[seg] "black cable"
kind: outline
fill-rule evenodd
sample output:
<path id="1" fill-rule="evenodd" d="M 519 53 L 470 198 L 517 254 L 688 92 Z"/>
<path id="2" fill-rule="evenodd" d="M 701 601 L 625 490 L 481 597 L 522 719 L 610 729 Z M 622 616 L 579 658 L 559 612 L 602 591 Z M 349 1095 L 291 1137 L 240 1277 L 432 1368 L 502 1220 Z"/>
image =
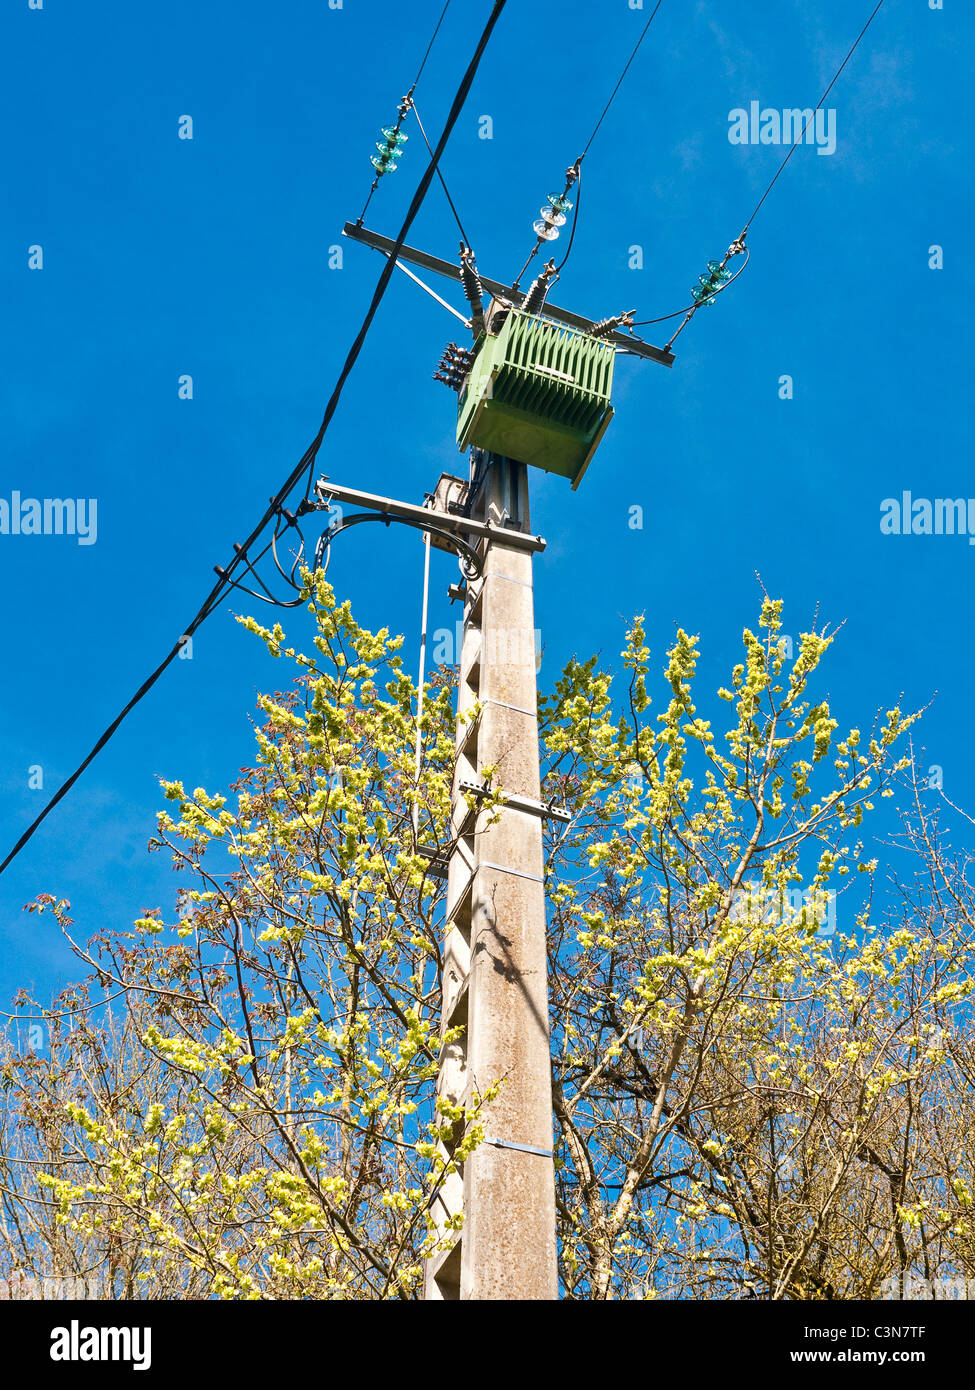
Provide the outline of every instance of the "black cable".
<path id="1" fill-rule="evenodd" d="M 607 114 L 633 62 L 660 7 L 662 0 L 658 0 L 611 95 L 604 108 L 583 151 L 583 156 L 587 153 Z"/>
<path id="2" fill-rule="evenodd" d="M 444 176 L 438 166 L 436 172 L 459 230 L 466 246 L 471 248 L 472 244 L 468 237 L 458 212 L 449 192 Z M 412 105 L 413 113 L 416 119 L 420 132 L 429 154 L 432 158 L 433 152 L 428 139 L 416 106 L 415 101 Z"/>
<path id="3" fill-rule="evenodd" d="M 801 142 L 809 125 L 815 114 L 822 106 L 842 72 L 854 54 L 860 43 L 885 1 L 879 0 L 872 13 L 829 84 L 811 116 L 804 124 L 802 130 L 786 155 L 748 220 L 741 235 L 743 238 L 796 149 Z"/>
<path id="4" fill-rule="evenodd" d="M 302 586 L 295 581 L 295 574 L 302 562 L 304 557 L 305 543 L 303 534 L 296 518 L 289 513 L 284 513 L 288 525 L 281 531 L 276 526 L 271 538 L 271 549 L 274 562 L 277 569 L 282 578 L 295 590 L 300 592 Z M 299 543 L 290 571 L 286 573 L 281 564 L 277 551 L 277 542 L 288 528 L 292 528 L 297 532 Z"/>
<path id="5" fill-rule="evenodd" d="M 306 467 L 309 474 L 305 490 L 306 502 L 310 493 L 315 460 L 323 438 L 337 405 L 343 386 L 355 363 L 379 305 L 394 271 L 396 260 L 424 200 L 450 135 L 465 102 L 485 49 L 507 0 L 495 0 L 491 15 L 453 102 L 436 149 L 415 193 L 395 243 L 385 262 L 367 314 L 327 406 L 318 434 L 289 480 L 285 494 L 291 490 Z"/>
<path id="6" fill-rule="evenodd" d="M 402 524 L 439 538 L 458 555 L 465 578 L 472 579 L 479 578 L 483 571 L 483 561 L 474 548 L 455 534 L 437 525 L 435 521 L 400 516 L 383 512 L 363 512 L 347 516 L 337 525 L 323 532 L 316 547 L 314 567 L 315 571 L 327 572 L 331 553 L 331 542 L 342 532 L 356 525 L 372 522 L 381 522 L 388 526 L 392 524 Z"/>
<path id="7" fill-rule="evenodd" d="M 245 556 L 242 557 L 246 573 L 251 573 L 264 593 L 259 593 L 239 581 L 228 576 L 228 584 L 233 589 L 272 606 L 284 608 L 297 607 L 305 601 L 301 591 L 301 586 L 294 582 L 294 572 L 303 557 L 303 539 L 289 576 L 282 568 L 277 555 L 276 542 L 283 533 L 276 522 L 275 528 L 270 540 L 256 558 L 252 560 Z M 278 572 L 296 593 L 297 597 L 290 600 L 277 598 L 263 581 L 255 568 L 270 551 Z"/>
<path id="8" fill-rule="evenodd" d="M 79 766 L 60 787 L 0 864 L 1 875 L 54 808 L 74 785 L 129 714 L 155 684 L 179 653 L 185 642 L 212 612 L 227 588 L 232 586 L 232 576 L 269 521 L 298 482 L 307 467 L 313 467 L 320 446 L 338 403 L 344 385 L 355 363 L 393 272 L 395 259 L 428 191 L 437 164 L 462 109 L 488 43 L 508 0 L 495 0 L 491 13 L 451 107 L 435 153 L 417 189 L 391 255 L 385 263 L 362 326 L 352 346 L 328 403 L 318 433 L 254 530 L 226 568 L 219 572 L 218 581 L 175 645 L 111 723 Z M 311 487 L 310 478 L 305 493 L 306 500 Z"/>
<path id="9" fill-rule="evenodd" d="M 700 305 L 694 303 L 669 314 L 646 320 L 636 321 L 629 327 L 646 326 L 667 321 L 698 309 Z M 750 257 L 750 248 L 744 247 L 745 260 L 742 265 L 726 283 L 717 288 L 710 297 L 710 301 L 729 288 L 744 270 Z"/>

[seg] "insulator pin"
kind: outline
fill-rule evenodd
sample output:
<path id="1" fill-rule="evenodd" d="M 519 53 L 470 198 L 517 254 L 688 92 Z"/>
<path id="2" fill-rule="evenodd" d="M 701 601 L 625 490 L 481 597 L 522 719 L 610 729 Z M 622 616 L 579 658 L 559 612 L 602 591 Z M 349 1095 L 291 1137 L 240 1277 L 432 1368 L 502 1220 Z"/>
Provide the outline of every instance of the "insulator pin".
<path id="1" fill-rule="evenodd" d="M 536 314 L 543 308 L 550 284 L 556 273 L 555 260 L 551 259 L 531 285 L 520 308 L 525 312 Z"/>
<path id="2" fill-rule="evenodd" d="M 627 328 L 631 326 L 636 311 L 625 311 L 624 313 L 604 319 L 593 324 L 589 330 L 590 336 L 597 338 L 607 337 L 621 328 Z"/>
<path id="3" fill-rule="evenodd" d="M 476 338 L 484 332 L 485 327 L 483 303 L 483 287 L 476 269 L 472 250 L 461 243 L 460 252 L 462 285 L 471 310 L 471 327 Z"/>

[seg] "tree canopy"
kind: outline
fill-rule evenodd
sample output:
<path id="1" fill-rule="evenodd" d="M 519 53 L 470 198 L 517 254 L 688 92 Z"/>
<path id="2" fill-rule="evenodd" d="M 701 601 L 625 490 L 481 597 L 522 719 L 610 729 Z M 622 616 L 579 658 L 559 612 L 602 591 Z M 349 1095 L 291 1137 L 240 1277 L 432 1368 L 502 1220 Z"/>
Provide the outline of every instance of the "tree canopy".
<path id="1" fill-rule="evenodd" d="M 544 792 L 571 810 L 570 824 L 547 823 L 546 866 L 560 1273 L 565 1298 L 855 1299 L 903 1296 L 917 1280 L 942 1289 L 975 1276 L 973 1054 L 969 1025 L 975 915 L 967 857 L 948 848 L 910 757 L 910 716 L 893 707 L 866 731 L 840 729 L 821 686 L 833 634 L 803 633 L 794 656 L 781 636 L 781 604 L 768 598 L 720 697 L 724 728 L 698 716 L 697 640 L 679 631 L 657 676 L 642 618 L 631 624 L 616 674 L 595 659 L 571 661 L 538 705 Z M 401 666 L 398 637 L 363 630 L 321 575 L 306 577 L 314 650 L 300 653 L 281 629 L 241 620 L 293 672 L 286 690 L 260 698 L 254 761 L 225 794 L 166 781 L 154 851 L 170 855 L 179 882 L 172 914 L 150 911 L 127 930 L 101 929 L 82 946 L 65 902 L 45 893 L 30 908 L 59 922 L 79 959 L 79 981 L 46 1005 L 20 994 L 13 1015 L 46 1028 L 46 1047 L 9 1047 L 0 1061 L 0 1278 L 81 1280 L 119 1298 L 416 1298 L 436 1236 L 429 1210 L 445 1174 L 437 1137 L 463 1129 L 457 1163 L 479 1144 L 500 1077 L 461 1108 L 433 1100 L 440 1038 L 443 882 L 431 873 L 430 847 L 447 847 L 455 736 L 451 671 L 438 671 L 422 702 L 423 768 L 415 780 L 416 689 Z M 868 818 L 891 796 L 901 812 L 901 838 L 877 851 Z"/>

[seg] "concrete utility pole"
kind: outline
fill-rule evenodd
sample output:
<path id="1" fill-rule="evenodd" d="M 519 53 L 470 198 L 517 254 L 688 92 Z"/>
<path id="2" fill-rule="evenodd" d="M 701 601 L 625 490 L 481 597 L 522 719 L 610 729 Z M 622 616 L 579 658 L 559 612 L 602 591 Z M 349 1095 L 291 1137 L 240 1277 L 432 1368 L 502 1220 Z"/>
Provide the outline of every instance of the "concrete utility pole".
<path id="1" fill-rule="evenodd" d="M 536 664 L 531 552 L 498 539 L 483 541 L 484 575 L 467 586 L 459 670 L 457 758 L 454 779 L 443 986 L 442 1030 L 464 1026 L 463 1038 L 443 1048 L 437 1093 L 460 1105 L 502 1077 L 501 1093 L 486 1112 L 485 1141 L 446 1184 L 435 1212 L 442 1231 L 449 1217 L 464 1216 L 451 1248 L 428 1263 L 425 1286 L 426 1298 L 548 1300 L 557 1298 L 551 1073 L 546 966 L 546 929 L 536 696 Z M 529 530 L 527 466 L 489 454 L 474 507 L 479 519 L 525 533 Z M 481 810 L 467 789 L 480 784 L 479 770 L 496 767 L 495 780 L 508 798 L 503 808 Z"/>
<path id="2" fill-rule="evenodd" d="M 567 813 L 541 803 L 536 698 L 537 665 L 531 560 L 545 542 L 530 532 L 526 464 L 476 450 L 462 515 L 447 510 L 449 495 L 464 483 L 445 474 L 446 492 L 424 508 L 322 481 L 316 490 L 323 505 L 336 500 L 416 524 L 432 524 L 476 550 L 481 573 L 464 585 L 464 622 L 458 674 L 458 730 L 449 837 L 452 850 L 445 866 L 441 847 L 431 847 L 433 867 L 448 876 L 441 1032 L 463 1027 L 461 1038 L 442 1047 L 436 1094 L 462 1106 L 500 1077 L 504 1084 L 484 1117 L 486 1141 L 444 1182 L 432 1213 L 449 1246 L 428 1262 L 424 1284 L 425 1299 L 549 1300 L 557 1298 L 552 1106 L 546 960 L 546 922 L 543 871 L 543 819 L 569 820 Z M 489 787 L 480 778 L 484 768 L 494 768 L 493 785 L 503 791 L 503 805 L 480 809 Z M 454 1140 L 440 1149 L 448 1158 L 461 1135 L 460 1126 Z M 453 1232 L 447 1222 L 462 1215 L 462 1229 Z"/>
<path id="3" fill-rule="evenodd" d="M 462 246 L 460 266 L 348 223 L 344 234 L 388 255 L 464 284 L 475 347 L 448 346 L 436 378 L 458 392 L 457 443 L 471 458 L 469 483 L 445 473 L 425 508 L 321 482 L 317 489 L 323 505 L 333 498 L 427 529 L 433 546 L 461 554 L 468 579 L 450 593 L 464 598 L 463 641 L 459 658 L 458 724 L 449 847 L 428 846 L 431 870 L 447 878 L 446 931 L 442 985 L 442 1036 L 460 1027 L 460 1037 L 441 1044 L 437 1096 L 463 1107 L 500 1080 L 500 1091 L 482 1116 L 486 1140 L 444 1180 L 431 1211 L 444 1246 L 426 1264 L 423 1295 L 430 1300 L 555 1300 L 558 1296 L 543 844 L 544 819 L 569 821 L 569 813 L 541 802 L 532 559 L 545 542 L 529 532 L 528 465 L 561 475 L 578 486 L 613 415 L 610 398 L 615 354 L 620 351 L 671 366 L 673 354 L 619 330 L 633 317 L 626 313 L 597 323 L 546 301 L 555 261 L 543 269 L 527 292 L 478 275 L 469 248 Z M 564 198 L 552 195 L 539 223 L 536 253 L 563 218 Z M 461 1123 L 441 1146 L 441 1157 L 452 1160 L 464 1128 Z M 500 790 L 500 804 L 484 806 L 484 798 Z M 481 295 L 486 289 L 494 297 L 485 313 Z"/>

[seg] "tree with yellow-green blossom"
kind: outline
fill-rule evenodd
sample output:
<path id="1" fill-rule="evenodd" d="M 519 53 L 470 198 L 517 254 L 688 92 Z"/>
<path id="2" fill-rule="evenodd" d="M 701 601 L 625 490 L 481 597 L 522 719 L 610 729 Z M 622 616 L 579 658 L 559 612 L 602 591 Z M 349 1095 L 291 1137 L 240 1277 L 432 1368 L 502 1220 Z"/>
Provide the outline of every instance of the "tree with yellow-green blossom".
<path id="1" fill-rule="evenodd" d="M 968 1038 L 974 913 L 965 860 L 949 858 L 912 779 L 905 715 L 893 708 L 866 734 L 841 728 L 821 689 L 819 667 L 833 640 L 825 631 L 804 634 L 794 660 L 783 656 L 780 605 L 769 600 L 714 708 L 728 713 L 718 729 L 698 712 L 697 641 L 680 631 L 657 678 L 641 619 L 627 633 L 620 675 L 574 660 L 539 704 L 544 793 L 570 808 L 571 823 L 548 823 L 546 848 L 561 1281 L 565 1297 L 872 1298 L 913 1278 L 975 1278 L 973 1055 Z M 1 1060 L 0 1276 L 101 1277 L 114 1297 L 418 1298 L 424 1257 L 438 1247 L 433 1211 L 446 1176 L 441 1138 L 459 1139 L 450 1163 L 461 1163 L 483 1138 L 500 1077 L 461 1107 L 435 1101 L 444 925 L 443 885 L 424 850 L 447 843 L 455 736 L 451 673 L 436 675 L 423 702 L 424 766 L 415 781 L 416 691 L 400 665 L 398 638 L 363 630 L 321 577 L 307 577 L 314 649 L 298 652 L 281 628 L 244 624 L 295 672 L 288 690 L 260 698 L 256 762 L 221 793 L 167 781 L 154 849 L 170 853 L 181 884 L 172 921 L 148 912 L 132 928 L 76 944 L 67 905 L 46 894 L 34 905 L 67 931 L 87 977 L 44 1010 L 52 1040 L 45 1057 L 12 1051 Z M 873 888 L 878 858 L 866 825 L 876 802 L 899 791 L 910 852 L 925 878 L 898 900 Z"/>
<path id="2" fill-rule="evenodd" d="M 680 632 L 669 655 L 664 702 L 654 718 L 650 698 L 650 661 L 641 622 L 633 625 L 623 659 L 630 681 L 622 703 L 593 663 L 573 664 L 541 711 L 550 778 L 576 815 L 549 847 L 550 955 L 563 1280 L 567 1297 L 846 1299 L 891 1297 L 917 1277 L 962 1288 L 975 1273 L 970 1194 L 975 1166 L 970 1016 L 975 908 L 964 861 L 949 862 L 939 846 L 936 819 L 919 794 L 903 736 L 913 719 L 892 708 L 866 737 L 856 727 L 843 734 L 815 683 L 832 638 L 824 632 L 803 634 L 795 661 L 785 660 L 780 604 L 766 599 L 757 633 L 744 631 L 744 659 L 720 694 L 732 718 L 717 732 L 695 709 L 696 641 Z M 922 886 L 880 907 L 864 819 L 897 787 L 903 795 L 907 843 Z"/>

